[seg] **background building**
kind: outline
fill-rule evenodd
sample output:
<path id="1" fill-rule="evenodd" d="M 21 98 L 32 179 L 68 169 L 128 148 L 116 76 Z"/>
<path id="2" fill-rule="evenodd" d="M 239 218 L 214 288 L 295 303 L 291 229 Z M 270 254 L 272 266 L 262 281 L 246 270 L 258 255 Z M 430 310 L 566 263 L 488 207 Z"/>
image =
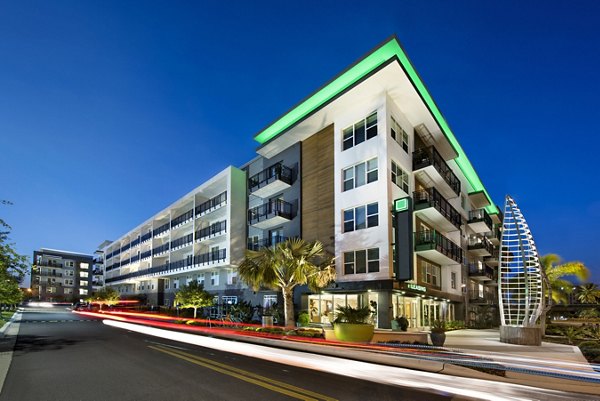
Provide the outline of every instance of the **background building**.
<path id="1" fill-rule="evenodd" d="M 31 286 L 33 299 L 37 296 L 37 299 L 41 301 L 68 302 L 76 302 L 85 298 L 91 293 L 93 286 L 93 274 L 92 267 L 94 263 L 94 258 L 92 255 L 42 248 L 34 252 L 33 259 Z"/>

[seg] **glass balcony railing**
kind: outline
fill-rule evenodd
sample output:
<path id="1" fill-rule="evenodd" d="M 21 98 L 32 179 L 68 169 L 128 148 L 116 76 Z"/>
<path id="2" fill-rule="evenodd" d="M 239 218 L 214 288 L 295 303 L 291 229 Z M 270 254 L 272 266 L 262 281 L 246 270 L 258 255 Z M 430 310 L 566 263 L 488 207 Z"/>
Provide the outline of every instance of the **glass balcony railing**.
<path id="1" fill-rule="evenodd" d="M 486 277 L 491 280 L 494 279 L 494 269 L 491 268 L 486 266 L 482 266 L 481 269 L 478 265 L 474 264 L 469 264 L 468 268 L 469 272 L 469 276 L 476 277 Z"/>
<path id="2" fill-rule="evenodd" d="M 131 247 L 134 247 L 140 244 L 141 240 L 140 236 L 138 236 L 135 240 L 131 242 Z"/>
<path id="3" fill-rule="evenodd" d="M 484 222 L 487 226 L 491 232 L 493 228 L 493 223 L 491 218 L 485 209 L 476 209 L 478 210 L 473 210 L 469 211 L 468 218 L 468 224 L 470 224 L 480 222 Z"/>
<path id="4" fill-rule="evenodd" d="M 479 235 L 469 237 L 468 242 L 468 250 L 472 250 L 475 251 L 479 250 L 487 252 L 490 256 L 494 251 L 494 246 L 485 236 Z"/>
<path id="5" fill-rule="evenodd" d="M 200 241 L 207 238 L 217 235 L 217 234 L 226 232 L 226 227 L 227 223 L 225 220 L 213 224 L 208 227 L 195 231 L 195 237 L 196 241 Z"/>
<path id="6" fill-rule="evenodd" d="M 413 170 L 417 170 L 429 166 L 433 166 L 457 195 L 459 195 L 461 190 L 461 185 L 460 181 L 446 162 L 441 156 L 434 146 L 417 149 L 413 152 Z"/>
<path id="7" fill-rule="evenodd" d="M 171 228 L 174 228 L 187 222 L 192 220 L 194 216 L 194 210 L 192 209 L 188 211 L 177 217 L 171 221 Z"/>
<path id="8" fill-rule="evenodd" d="M 165 243 L 165 244 L 154 248 L 152 251 L 153 254 L 156 255 L 166 252 L 170 249 L 169 246 L 170 245 L 169 243 Z"/>
<path id="9" fill-rule="evenodd" d="M 141 242 L 145 242 L 151 239 L 152 237 L 152 231 L 149 232 L 141 236 Z"/>
<path id="10" fill-rule="evenodd" d="M 192 244 L 193 240 L 193 234 L 189 234 L 171 241 L 171 247 L 172 251 L 174 249 L 183 247 L 187 245 Z"/>
<path id="11" fill-rule="evenodd" d="M 147 251 L 142 253 L 141 253 L 140 257 L 142 258 L 140 259 L 145 259 L 151 256 L 152 255 L 152 251 Z"/>
<path id="12" fill-rule="evenodd" d="M 195 212 L 196 218 L 206 213 L 211 210 L 226 204 L 227 200 L 227 193 L 226 191 L 210 199 L 203 203 L 195 207 Z"/>
<path id="13" fill-rule="evenodd" d="M 170 223 L 168 222 L 153 230 L 153 236 L 155 237 L 160 235 L 166 232 L 170 229 Z"/>
<path id="14" fill-rule="evenodd" d="M 429 207 L 433 207 L 448 220 L 451 224 L 459 229 L 462 223 L 462 218 L 459 212 L 453 207 L 450 204 L 434 187 L 413 192 L 414 208 L 418 210 Z"/>
<path id="15" fill-rule="evenodd" d="M 287 237 L 283 236 L 274 236 L 270 237 L 257 240 L 250 239 L 248 240 L 247 249 L 257 251 L 262 248 L 274 246 L 287 240 Z"/>
<path id="16" fill-rule="evenodd" d="M 451 259 L 459 263 L 462 263 L 463 255 L 462 249 L 460 247 L 440 233 L 434 230 L 427 230 L 415 232 L 415 251 L 433 250 L 434 249 Z"/>
<path id="17" fill-rule="evenodd" d="M 284 166 L 281 162 L 273 165 L 254 175 L 248 179 L 248 186 L 250 193 L 268 185 L 273 182 L 278 180 L 284 182 L 289 185 L 293 184 L 292 183 L 292 175 L 293 171 L 288 167 Z"/>
<path id="18" fill-rule="evenodd" d="M 248 222 L 252 225 L 265 220 L 275 217 L 279 216 L 289 220 L 293 219 L 292 218 L 292 212 L 293 208 L 291 204 L 280 199 L 276 199 L 264 204 L 253 208 L 248 211 Z"/>

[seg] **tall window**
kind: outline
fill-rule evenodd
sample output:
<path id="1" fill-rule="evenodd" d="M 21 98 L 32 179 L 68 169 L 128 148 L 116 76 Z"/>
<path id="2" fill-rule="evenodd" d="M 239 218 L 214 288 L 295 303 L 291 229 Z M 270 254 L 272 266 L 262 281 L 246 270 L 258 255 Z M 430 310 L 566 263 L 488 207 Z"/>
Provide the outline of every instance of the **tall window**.
<path id="1" fill-rule="evenodd" d="M 421 282 L 437 287 L 441 287 L 441 282 L 440 278 L 441 274 L 441 270 L 440 267 L 433 264 L 425 260 L 420 259 L 419 263 L 420 271 L 420 276 Z"/>
<path id="2" fill-rule="evenodd" d="M 392 182 L 404 191 L 404 192 L 409 193 L 409 181 L 408 174 L 400 167 L 393 161 L 391 163 L 391 178 Z"/>
<path id="3" fill-rule="evenodd" d="M 219 273 L 217 272 L 211 272 L 211 285 L 214 286 L 218 286 L 219 284 Z"/>
<path id="4" fill-rule="evenodd" d="M 455 272 L 451 272 L 451 287 L 452 289 L 456 289 L 457 284 L 456 280 L 456 276 L 457 277 Z"/>
<path id="5" fill-rule="evenodd" d="M 396 121 L 392 116 L 391 119 L 391 137 L 402 147 L 404 151 L 408 153 L 409 149 L 408 144 L 408 135 L 405 131 Z"/>
<path id="6" fill-rule="evenodd" d="M 377 158 L 373 158 L 365 162 L 363 162 L 347 168 L 343 170 L 343 192 L 378 180 L 378 173 Z"/>
<path id="7" fill-rule="evenodd" d="M 343 130 L 343 150 L 346 150 L 376 136 L 377 134 L 377 113 L 374 112 L 364 119 Z"/>
<path id="8" fill-rule="evenodd" d="M 378 226 L 378 203 L 375 202 L 364 206 L 344 210 L 344 232 L 349 232 L 362 229 Z"/>
<path id="9" fill-rule="evenodd" d="M 344 252 L 343 256 L 344 272 L 345 275 L 354 274 L 362 274 L 368 272 L 370 273 L 379 272 L 379 248 L 372 248 L 370 249 Z"/>

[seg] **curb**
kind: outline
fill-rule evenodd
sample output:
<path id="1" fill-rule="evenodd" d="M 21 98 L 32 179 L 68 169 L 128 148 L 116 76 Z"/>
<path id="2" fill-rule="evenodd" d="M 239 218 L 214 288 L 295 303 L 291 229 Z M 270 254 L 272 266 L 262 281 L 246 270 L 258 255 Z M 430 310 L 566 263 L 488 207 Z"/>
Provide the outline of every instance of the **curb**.
<path id="1" fill-rule="evenodd" d="M 0 329 L 0 337 L 4 337 L 6 332 L 11 324 L 17 320 L 17 316 L 20 320 L 21 315 L 21 311 L 17 310 L 12 316 Z"/>

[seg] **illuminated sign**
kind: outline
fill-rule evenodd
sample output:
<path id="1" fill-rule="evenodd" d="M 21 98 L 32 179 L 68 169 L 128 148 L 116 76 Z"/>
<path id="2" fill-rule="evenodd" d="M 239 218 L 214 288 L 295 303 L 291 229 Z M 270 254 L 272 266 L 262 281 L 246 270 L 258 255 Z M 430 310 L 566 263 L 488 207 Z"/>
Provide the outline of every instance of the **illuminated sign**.
<path id="1" fill-rule="evenodd" d="M 410 289 L 422 292 L 426 292 L 426 287 L 411 283 L 407 283 L 407 288 Z"/>
<path id="2" fill-rule="evenodd" d="M 404 198 L 400 199 L 396 199 L 394 202 L 394 212 L 400 212 L 408 210 L 409 206 L 409 198 Z"/>

